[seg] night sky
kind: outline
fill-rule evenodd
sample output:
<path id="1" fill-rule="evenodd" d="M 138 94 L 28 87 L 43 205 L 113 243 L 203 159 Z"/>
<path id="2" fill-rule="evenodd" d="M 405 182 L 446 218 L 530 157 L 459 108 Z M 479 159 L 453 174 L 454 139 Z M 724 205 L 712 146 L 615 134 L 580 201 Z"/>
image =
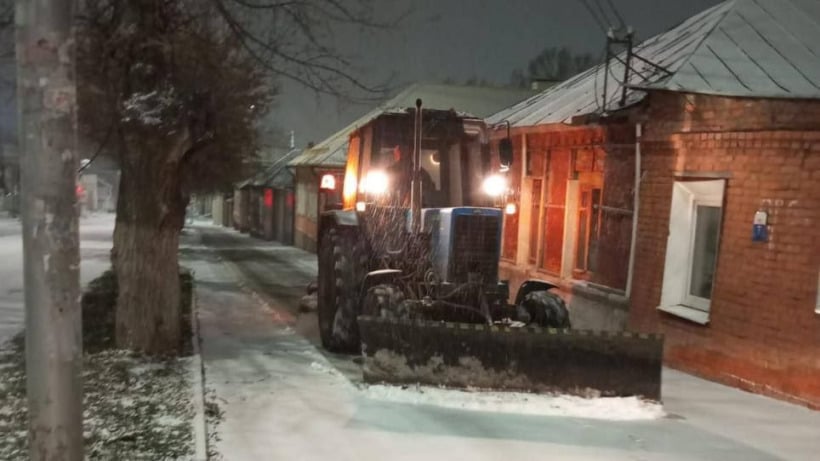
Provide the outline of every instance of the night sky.
<path id="1" fill-rule="evenodd" d="M 583 5 L 582 0 L 384 0 L 378 0 L 381 15 L 395 15 L 412 7 L 412 12 L 397 28 L 384 32 L 361 33 L 357 31 L 337 34 L 338 42 L 346 53 L 354 56 L 359 75 L 371 82 L 380 83 L 391 77 L 390 86 L 397 87 L 415 81 L 437 82 L 449 78 L 459 81 L 475 78 L 499 84 L 506 84 L 514 68 L 525 68 L 528 61 L 548 46 L 569 46 L 573 51 L 593 53 L 597 60 L 605 46 L 605 36 Z M 283 82 L 283 91 L 273 117 L 283 130 L 295 130 L 297 145 L 302 146 L 311 141 L 319 141 L 366 111 L 368 107 L 339 101 L 329 97 L 319 97 L 291 82 Z M 613 0 L 627 24 L 633 26 L 639 41 L 670 28 L 689 17 L 721 1 L 714 0 Z M 606 5 L 606 0 L 600 0 L 600 5 Z"/>
<path id="2" fill-rule="evenodd" d="M 438 82 L 449 78 L 459 81 L 475 78 L 498 84 L 507 84 L 511 73 L 515 68 L 525 68 L 528 61 L 547 46 L 567 46 L 578 52 L 590 52 L 597 58 L 604 48 L 605 40 L 603 33 L 579 0 L 376 0 L 378 17 L 392 17 L 411 10 L 399 26 L 389 30 L 361 32 L 358 28 L 335 33 L 334 40 L 355 65 L 353 72 L 363 80 L 374 84 L 388 82 L 395 89 L 415 81 Z M 368 106 L 317 95 L 293 82 L 283 81 L 281 94 L 271 117 L 282 131 L 295 130 L 297 146 L 304 146 L 310 141 L 318 142 L 368 110 Z M 720 0 L 613 0 L 627 23 L 634 28 L 640 40 L 670 28 L 688 17 L 716 4 Z M 10 86 L 0 86 L 0 133 L 6 142 L 16 136 L 14 119 L 16 115 Z M 14 71 L 12 66 L 4 66 L 3 72 Z M 608 0 L 599 0 L 602 6 Z M 594 5 L 595 0 L 585 0 Z"/>

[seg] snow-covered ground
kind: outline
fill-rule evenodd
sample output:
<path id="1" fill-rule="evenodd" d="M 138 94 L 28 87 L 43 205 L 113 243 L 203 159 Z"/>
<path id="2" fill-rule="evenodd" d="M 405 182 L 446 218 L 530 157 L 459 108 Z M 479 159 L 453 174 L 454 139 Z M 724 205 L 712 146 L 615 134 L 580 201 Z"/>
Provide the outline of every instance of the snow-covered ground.
<path id="1" fill-rule="evenodd" d="M 539 398 L 523 395 L 480 394 L 425 388 L 420 389 L 362 385 L 359 366 L 350 357 L 329 355 L 316 346 L 315 313 L 297 313 L 299 294 L 316 272 L 305 271 L 315 257 L 216 228 L 203 229 L 210 252 L 201 243 L 187 254 L 187 262 L 195 271 L 206 388 L 222 412 L 222 422 L 209 430 L 219 432 L 212 446 L 228 460 L 282 459 L 315 460 L 533 460 L 813 460 L 820 451 L 820 413 L 712 383 L 670 370 L 664 370 L 663 409 L 631 399 L 581 401 L 566 397 Z"/>
<path id="2" fill-rule="evenodd" d="M 19 221 L 3 217 L 0 221 L 0 345 L 21 330 L 24 324 L 23 293 L 23 269 L 22 238 Z M 110 265 L 109 255 L 112 244 L 112 235 L 114 224 L 114 214 L 90 215 L 81 219 L 81 282 L 83 286 L 106 270 Z"/>
<path id="3" fill-rule="evenodd" d="M 83 407 L 84 422 L 83 427 L 87 458 L 103 460 L 114 459 L 189 459 L 194 447 L 190 423 L 193 411 L 191 403 L 191 386 L 188 373 L 188 359 L 159 360 L 121 351 L 104 351 L 84 355 L 83 372 L 84 402 Z M 14 461 L 28 459 L 25 381 L 25 368 L 22 346 L 8 343 L 0 346 L 0 441 L 0 460 Z"/>
<path id="4" fill-rule="evenodd" d="M 662 406 L 658 403 L 643 401 L 635 397 L 611 398 L 585 398 L 567 395 L 544 395 L 510 392 L 471 391 L 465 390 L 445 389 L 427 386 L 410 386 L 371 385 L 361 387 L 366 398 L 417 405 L 430 405 L 445 408 L 526 415 L 559 416 L 618 421 L 634 421 L 659 419 L 665 416 Z"/>

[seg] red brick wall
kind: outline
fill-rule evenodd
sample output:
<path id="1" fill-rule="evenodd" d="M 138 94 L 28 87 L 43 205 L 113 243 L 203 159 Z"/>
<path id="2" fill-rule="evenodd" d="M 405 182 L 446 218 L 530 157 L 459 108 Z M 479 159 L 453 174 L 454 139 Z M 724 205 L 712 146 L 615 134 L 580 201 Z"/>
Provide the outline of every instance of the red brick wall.
<path id="1" fill-rule="evenodd" d="M 601 214 L 600 244 L 598 258 L 598 269 L 591 280 L 598 284 L 622 290 L 626 288 L 629 254 L 631 244 L 633 219 L 633 201 L 635 166 L 634 127 L 629 125 L 617 125 L 608 128 L 605 146 L 607 150 L 604 172 L 604 184 L 602 202 L 603 210 Z"/>
<path id="2" fill-rule="evenodd" d="M 820 316 L 814 312 L 820 264 L 820 102 L 757 100 L 657 93 L 650 96 L 643 142 L 643 167 L 645 175 L 641 188 L 638 240 L 630 321 L 631 327 L 644 331 L 663 331 L 666 335 L 666 359 L 671 365 L 716 380 L 820 408 Z M 661 295 L 671 198 L 675 172 L 728 172 L 720 245 L 708 326 L 701 326 L 657 311 Z M 759 208 L 769 213 L 769 242 L 757 243 L 751 241 L 753 215 Z"/>

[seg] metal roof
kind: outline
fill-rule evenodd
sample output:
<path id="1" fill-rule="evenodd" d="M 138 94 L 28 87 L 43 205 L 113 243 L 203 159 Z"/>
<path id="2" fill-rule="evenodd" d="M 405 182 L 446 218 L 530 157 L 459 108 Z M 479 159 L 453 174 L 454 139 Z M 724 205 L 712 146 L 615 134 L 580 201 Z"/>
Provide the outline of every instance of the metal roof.
<path id="1" fill-rule="evenodd" d="M 288 166 L 309 166 L 344 167 L 346 160 L 349 137 L 355 130 L 384 113 L 403 111 L 414 106 L 417 98 L 422 99 L 425 108 L 443 110 L 456 109 L 460 112 L 482 118 L 486 117 L 505 107 L 520 101 L 532 95 L 534 91 L 525 89 L 486 87 L 459 85 L 416 83 L 406 88 L 391 99 L 372 110 L 310 149 L 305 149 L 302 154 L 290 162 Z"/>
<path id="2" fill-rule="evenodd" d="M 271 165 L 250 178 L 238 184 L 236 187 L 241 188 L 253 186 L 265 187 L 284 188 L 292 186 L 293 174 L 288 168 L 288 163 L 302 152 L 298 149 L 292 149 L 277 160 Z"/>
<path id="3" fill-rule="evenodd" d="M 820 0 L 728 0 L 690 18 L 666 32 L 646 40 L 633 49 L 637 57 L 632 60 L 629 81 L 623 86 L 625 52 L 610 60 L 606 99 L 608 111 L 624 108 L 641 101 L 648 90 L 663 90 L 738 97 L 820 99 Z M 554 123 L 569 123 L 574 116 L 602 112 L 605 65 L 601 64 L 512 107 L 506 109 L 488 118 L 488 123 L 510 122 L 512 126 L 529 126 Z M 623 87 L 627 86 L 624 104 L 620 104 Z"/>

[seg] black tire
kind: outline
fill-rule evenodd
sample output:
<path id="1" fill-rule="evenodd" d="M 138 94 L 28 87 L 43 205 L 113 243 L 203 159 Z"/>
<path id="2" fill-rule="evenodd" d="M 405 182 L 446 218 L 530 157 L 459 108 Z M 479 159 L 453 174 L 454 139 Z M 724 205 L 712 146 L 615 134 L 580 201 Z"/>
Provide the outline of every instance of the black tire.
<path id="1" fill-rule="evenodd" d="M 345 229 L 331 228 L 325 232 L 320 243 L 318 264 L 319 268 L 317 306 L 317 313 L 321 340 L 323 347 L 330 351 L 356 353 L 360 348 L 360 339 L 356 318 L 360 310 L 360 289 L 367 270 L 368 258 L 365 243 L 355 229 Z"/>
<path id="2" fill-rule="evenodd" d="M 529 316 L 530 324 L 543 327 L 567 329 L 571 327 L 570 323 L 569 312 L 563 299 L 556 294 L 549 291 L 534 291 L 526 295 L 519 308 L 525 310 Z"/>
<path id="3" fill-rule="evenodd" d="M 370 316 L 391 319 L 409 318 L 409 313 L 403 308 L 404 295 L 400 289 L 393 285 L 382 284 L 384 285 L 377 285 L 369 289 L 363 302 L 362 313 Z"/>

